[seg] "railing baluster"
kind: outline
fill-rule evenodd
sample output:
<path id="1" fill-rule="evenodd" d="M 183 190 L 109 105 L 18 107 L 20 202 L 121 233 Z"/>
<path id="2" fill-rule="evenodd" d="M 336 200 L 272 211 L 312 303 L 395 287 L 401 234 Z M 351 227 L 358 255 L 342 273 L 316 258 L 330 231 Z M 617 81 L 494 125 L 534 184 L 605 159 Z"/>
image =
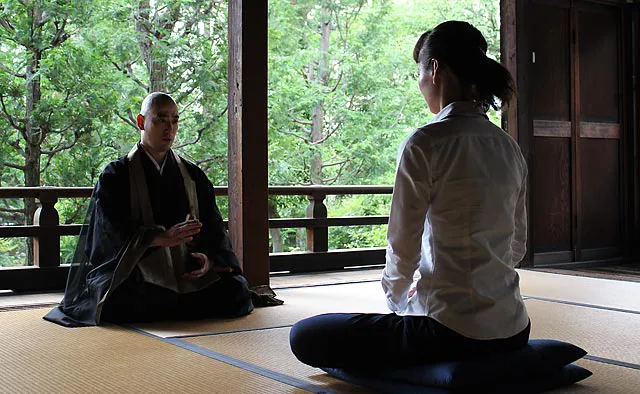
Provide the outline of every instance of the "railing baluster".
<path id="1" fill-rule="evenodd" d="M 56 190 L 46 190 L 44 187 L 39 196 L 40 206 L 36 211 L 34 215 L 34 225 L 42 227 L 39 236 L 33 238 L 34 258 L 34 265 L 41 267 L 55 267 L 60 265 L 60 235 L 57 227 L 59 224 L 59 215 L 55 207 L 58 198 Z"/>
<path id="2" fill-rule="evenodd" d="M 392 194 L 392 186 L 374 185 L 372 186 L 277 186 L 269 188 L 270 195 L 281 195 L 308 196 L 309 202 L 305 218 L 270 219 L 271 228 L 305 228 L 307 241 L 305 253 L 273 253 L 270 257 L 272 271 L 306 272 L 338 269 L 355 266 L 380 265 L 384 264 L 384 248 L 365 248 L 351 251 L 347 250 L 328 252 L 328 226 L 376 225 L 385 224 L 386 220 L 384 216 L 364 217 L 342 217 L 329 219 L 324 201 L 327 195 Z M 0 289 L 37 291 L 57 289 L 63 289 L 69 267 L 60 266 L 60 235 L 76 235 L 81 225 L 69 227 L 61 226 L 59 216 L 55 206 L 59 199 L 72 198 L 90 198 L 93 188 L 89 187 L 22 187 L 14 188 L 0 187 L 0 199 L 38 198 L 40 207 L 35 212 L 32 226 L 15 226 L 0 224 L 0 238 L 33 237 L 34 254 L 36 267 L 0 267 Z M 228 189 L 223 186 L 215 188 L 216 196 L 228 196 Z"/>
<path id="3" fill-rule="evenodd" d="M 323 226 L 321 227 L 306 227 L 306 234 L 307 238 L 306 247 L 306 251 L 319 252 L 324 252 L 328 251 L 328 226 Z M 323 202 L 326 197 L 326 193 L 322 191 L 313 191 L 308 197 L 310 201 L 309 205 L 307 206 L 306 215 L 308 218 L 323 219 L 327 219 L 327 208 Z"/>

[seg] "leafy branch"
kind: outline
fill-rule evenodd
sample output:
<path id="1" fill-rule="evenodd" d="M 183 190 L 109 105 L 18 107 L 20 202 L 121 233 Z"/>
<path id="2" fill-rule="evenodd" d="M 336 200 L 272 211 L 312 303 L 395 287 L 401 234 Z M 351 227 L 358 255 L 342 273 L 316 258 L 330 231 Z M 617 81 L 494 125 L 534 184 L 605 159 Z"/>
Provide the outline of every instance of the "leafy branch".
<path id="1" fill-rule="evenodd" d="M 26 79 L 26 74 L 16 72 L 7 67 L 3 64 L 0 63 L 0 70 L 4 71 L 9 74 L 15 77 L 23 79 Z"/>
<path id="2" fill-rule="evenodd" d="M 57 145 L 54 149 L 47 151 L 42 150 L 41 154 L 47 156 L 47 162 L 43 167 L 40 172 L 43 173 L 49 166 L 51 162 L 53 157 L 58 153 L 62 151 L 70 149 L 75 146 L 78 141 L 80 133 L 76 131 L 74 135 L 73 141 L 72 141 L 67 144 L 63 144 L 63 140 L 62 133 L 70 129 L 73 125 L 69 125 L 57 133 L 61 133 L 60 139 Z"/>
<path id="3" fill-rule="evenodd" d="M 15 129 L 21 133 L 25 138 L 26 140 L 26 128 L 21 126 L 17 125 L 16 120 L 8 111 L 5 104 L 4 100 L 4 96 L 0 93 L 0 102 L 2 109 L 3 113 L 2 116 L 9 121 L 10 125 Z"/>

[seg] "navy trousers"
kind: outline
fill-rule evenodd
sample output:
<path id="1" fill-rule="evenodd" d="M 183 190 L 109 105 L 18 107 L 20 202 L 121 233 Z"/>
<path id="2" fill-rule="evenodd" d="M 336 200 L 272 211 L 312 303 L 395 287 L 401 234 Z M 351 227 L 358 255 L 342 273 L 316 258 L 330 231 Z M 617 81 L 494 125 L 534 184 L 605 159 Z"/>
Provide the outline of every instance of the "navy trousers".
<path id="1" fill-rule="evenodd" d="M 290 343 L 292 351 L 301 362 L 318 368 L 346 368 L 351 370 L 383 368 L 393 366 L 412 365 L 469 358 L 497 352 L 515 350 L 524 346 L 529 342 L 530 324 L 521 332 L 511 338 L 490 340 L 474 340 L 461 335 L 428 317 L 420 316 L 399 316 L 395 314 L 357 314 L 335 313 L 315 316 L 298 322 L 292 328 L 290 334 Z"/>

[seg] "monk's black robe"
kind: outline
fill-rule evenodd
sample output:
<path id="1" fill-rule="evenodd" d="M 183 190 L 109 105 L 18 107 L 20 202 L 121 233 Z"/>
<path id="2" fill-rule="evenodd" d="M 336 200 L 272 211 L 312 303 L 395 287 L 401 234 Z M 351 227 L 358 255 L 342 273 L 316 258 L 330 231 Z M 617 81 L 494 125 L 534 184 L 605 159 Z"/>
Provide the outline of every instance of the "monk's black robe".
<path id="1" fill-rule="evenodd" d="M 105 168 L 97 183 L 71 266 L 64 297 L 60 305 L 46 315 L 45 319 L 67 326 L 97 325 L 105 321 L 121 323 L 158 320 L 240 316 L 250 313 L 253 308 L 250 291 L 231 246 L 221 215 L 215 201 L 213 185 L 199 168 L 171 152 L 167 154 L 162 174 L 158 170 L 152 160 L 138 145 L 137 160 L 143 171 L 134 174 L 131 153 L 112 162 Z M 216 273 L 212 271 L 203 278 L 192 283 L 179 283 L 169 286 L 150 280 L 142 262 L 152 260 L 160 248 L 149 246 L 154 236 L 176 224 L 184 221 L 188 213 L 193 212 L 180 167 L 179 160 L 195 184 L 195 188 L 197 217 L 202 223 L 201 231 L 189 245 L 188 252 L 199 252 L 207 255 L 212 265 L 227 267 L 229 272 Z M 136 190 L 140 190 L 135 181 L 143 178 L 149 195 L 142 198 L 141 210 L 153 213 L 144 221 L 140 213 L 133 209 Z M 180 278 L 184 272 L 184 266 L 181 272 L 175 271 L 175 277 Z M 168 254 L 175 254 L 176 248 L 166 248 Z M 143 205 L 145 200 L 150 205 L 151 211 Z"/>

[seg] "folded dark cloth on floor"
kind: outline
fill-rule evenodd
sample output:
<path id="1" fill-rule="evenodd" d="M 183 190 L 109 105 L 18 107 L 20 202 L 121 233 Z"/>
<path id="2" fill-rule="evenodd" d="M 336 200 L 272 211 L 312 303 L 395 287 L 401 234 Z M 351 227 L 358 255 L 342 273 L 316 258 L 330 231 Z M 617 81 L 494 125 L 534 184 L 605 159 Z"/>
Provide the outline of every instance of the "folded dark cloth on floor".
<path id="1" fill-rule="evenodd" d="M 284 304 L 284 301 L 276 298 L 276 293 L 267 285 L 261 285 L 259 286 L 255 286 L 250 288 L 251 295 L 253 304 L 256 307 L 262 307 L 275 306 Z"/>

